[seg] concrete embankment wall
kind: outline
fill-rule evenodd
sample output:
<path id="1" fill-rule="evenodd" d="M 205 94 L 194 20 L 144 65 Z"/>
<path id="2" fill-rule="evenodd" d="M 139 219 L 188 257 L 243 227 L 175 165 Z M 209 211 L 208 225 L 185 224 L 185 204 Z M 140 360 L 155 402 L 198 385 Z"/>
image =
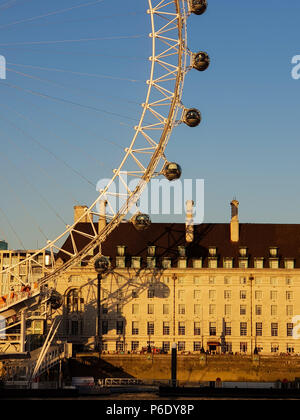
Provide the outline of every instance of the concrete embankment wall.
<path id="1" fill-rule="evenodd" d="M 296 378 L 300 378 L 300 357 L 279 356 L 277 357 L 262 357 L 254 359 L 250 357 L 230 356 L 183 356 L 179 355 L 177 359 L 177 380 L 186 382 L 209 381 L 215 381 L 218 377 L 223 381 L 258 381 L 271 382 L 279 380 L 281 381 L 285 380 L 292 381 Z M 96 365 L 90 364 L 90 372 L 99 377 L 131 377 L 150 380 L 169 380 L 171 377 L 171 357 L 167 355 L 154 355 L 153 357 L 148 355 L 104 355 L 101 360 L 97 361 Z M 80 360 L 80 357 L 76 362 L 87 368 L 87 361 Z"/>

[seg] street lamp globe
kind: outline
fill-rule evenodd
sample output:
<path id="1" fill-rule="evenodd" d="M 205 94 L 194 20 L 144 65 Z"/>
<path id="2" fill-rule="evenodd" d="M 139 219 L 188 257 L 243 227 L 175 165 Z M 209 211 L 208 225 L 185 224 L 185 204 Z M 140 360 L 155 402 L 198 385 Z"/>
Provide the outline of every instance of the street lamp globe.
<path id="1" fill-rule="evenodd" d="M 106 257 L 102 256 L 96 260 L 94 265 L 95 269 L 98 274 L 103 274 L 107 272 L 109 268 L 110 262 L 109 264 L 109 259 Z"/>

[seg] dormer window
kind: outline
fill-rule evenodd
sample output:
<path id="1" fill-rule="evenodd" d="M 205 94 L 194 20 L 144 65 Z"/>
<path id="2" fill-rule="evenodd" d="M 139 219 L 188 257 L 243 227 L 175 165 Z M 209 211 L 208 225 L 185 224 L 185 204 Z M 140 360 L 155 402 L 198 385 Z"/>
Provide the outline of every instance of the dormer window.
<path id="1" fill-rule="evenodd" d="M 187 268 L 187 259 L 183 257 L 181 257 L 180 259 L 179 257 L 178 264 L 178 268 L 185 269 L 183 268 Z"/>
<path id="2" fill-rule="evenodd" d="M 155 252 L 156 248 L 155 246 L 148 246 L 148 255 L 149 257 L 153 257 L 155 256 Z"/>
<path id="3" fill-rule="evenodd" d="M 171 258 L 165 257 L 162 260 L 162 268 L 165 269 L 170 269 L 171 267 Z"/>
<path id="4" fill-rule="evenodd" d="M 116 267 L 119 268 L 125 268 L 125 256 L 116 256 Z"/>
<path id="5" fill-rule="evenodd" d="M 216 256 L 217 248 L 215 246 L 211 246 L 207 249 L 209 250 L 209 255 L 210 257 L 214 257 Z"/>
<path id="6" fill-rule="evenodd" d="M 147 267 L 150 268 L 155 268 L 156 264 L 156 258 L 151 256 L 149 257 L 148 255 L 147 260 Z"/>
<path id="7" fill-rule="evenodd" d="M 131 268 L 139 269 L 141 266 L 141 257 L 132 257 L 131 262 Z"/>
<path id="8" fill-rule="evenodd" d="M 270 258 L 269 261 L 269 268 L 274 269 L 278 269 L 279 267 L 279 262 L 278 258 Z"/>
<path id="9" fill-rule="evenodd" d="M 186 255 L 186 250 L 185 246 L 178 246 L 178 252 L 180 257 L 185 257 Z"/>
<path id="10" fill-rule="evenodd" d="M 294 269 L 294 259 L 290 258 L 286 258 L 285 261 L 285 268 L 288 269 Z"/>
<path id="11" fill-rule="evenodd" d="M 240 247 L 239 249 L 239 253 L 241 257 L 246 257 L 247 255 L 247 247 Z"/>
<path id="12" fill-rule="evenodd" d="M 226 268 L 231 269 L 233 266 L 233 258 L 229 257 L 225 257 L 223 260 L 223 267 Z"/>
<path id="13" fill-rule="evenodd" d="M 270 256 L 274 258 L 275 257 L 277 257 L 278 249 L 277 247 L 270 247 L 269 250 Z"/>
<path id="14" fill-rule="evenodd" d="M 239 268 L 246 269 L 248 268 L 248 258 L 246 257 L 240 257 L 239 260 Z"/>
<path id="15" fill-rule="evenodd" d="M 264 258 L 262 257 L 258 257 L 254 258 L 254 268 L 261 269 L 263 268 L 264 262 Z"/>
<path id="16" fill-rule="evenodd" d="M 118 245 L 117 248 L 117 255 L 123 257 L 125 254 L 125 248 L 127 248 L 123 245 Z"/>
<path id="17" fill-rule="evenodd" d="M 193 268 L 202 268 L 202 258 L 198 258 L 200 259 L 194 259 L 193 262 Z"/>

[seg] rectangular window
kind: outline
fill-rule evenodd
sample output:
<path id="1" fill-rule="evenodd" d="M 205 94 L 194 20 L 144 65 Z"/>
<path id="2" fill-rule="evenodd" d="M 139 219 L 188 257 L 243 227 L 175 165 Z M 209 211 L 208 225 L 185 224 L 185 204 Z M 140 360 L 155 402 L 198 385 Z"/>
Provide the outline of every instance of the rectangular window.
<path id="1" fill-rule="evenodd" d="M 256 325 L 256 336 L 262 336 L 262 324 L 261 322 L 257 322 Z"/>
<path id="2" fill-rule="evenodd" d="M 270 280 L 270 284 L 273 286 L 277 286 L 278 285 L 278 281 L 277 277 L 271 277 Z"/>
<path id="3" fill-rule="evenodd" d="M 185 290 L 178 290 L 178 299 L 184 299 Z"/>
<path id="4" fill-rule="evenodd" d="M 179 322 L 178 325 L 178 335 L 185 335 L 185 322 Z"/>
<path id="5" fill-rule="evenodd" d="M 271 291 L 270 292 L 270 299 L 275 301 L 276 300 L 277 300 L 278 293 L 276 293 L 278 292 L 273 290 Z"/>
<path id="6" fill-rule="evenodd" d="M 286 315 L 289 316 L 293 316 L 293 305 L 286 305 Z"/>
<path id="7" fill-rule="evenodd" d="M 170 350 L 170 342 L 168 341 L 163 341 L 162 346 L 162 347 L 165 352 L 169 352 Z"/>
<path id="8" fill-rule="evenodd" d="M 240 293 L 240 299 L 243 300 L 247 299 L 247 292 L 245 290 L 241 290 Z"/>
<path id="9" fill-rule="evenodd" d="M 216 322 L 210 322 L 209 325 L 209 335 L 212 336 L 216 336 Z"/>
<path id="10" fill-rule="evenodd" d="M 148 314 L 154 314 L 154 304 L 148 304 Z"/>
<path id="11" fill-rule="evenodd" d="M 147 335 L 154 335 L 154 322 L 150 321 L 152 322 L 147 322 Z"/>
<path id="12" fill-rule="evenodd" d="M 214 304 L 210 304 L 209 307 L 209 315 L 215 315 L 216 313 L 216 305 Z"/>
<path id="13" fill-rule="evenodd" d="M 138 335 L 139 333 L 139 323 L 137 321 L 133 321 L 132 324 L 132 335 Z"/>
<path id="14" fill-rule="evenodd" d="M 241 277 L 240 278 L 240 284 L 247 284 L 247 277 L 243 277 L 245 276 Z"/>
<path id="15" fill-rule="evenodd" d="M 256 291 L 255 292 L 255 299 L 257 300 L 261 300 L 262 298 L 262 291 L 258 290 Z"/>
<path id="16" fill-rule="evenodd" d="M 169 335 L 170 333 L 170 323 L 168 322 L 163 322 L 163 335 Z"/>
<path id="17" fill-rule="evenodd" d="M 139 305 L 137 304 L 132 304 L 132 314 L 138 314 L 139 312 Z"/>
<path id="18" fill-rule="evenodd" d="M 163 304 L 163 314 L 165 315 L 169 314 L 169 304 Z"/>
<path id="19" fill-rule="evenodd" d="M 196 285 L 200 285 L 200 277 L 196 276 L 197 277 L 193 277 L 193 283 Z"/>
<path id="20" fill-rule="evenodd" d="M 246 315 L 246 307 L 247 309 L 246 305 L 240 305 L 240 315 Z"/>
<path id="21" fill-rule="evenodd" d="M 287 323 L 287 336 L 293 336 L 293 323 Z"/>
<path id="22" fill-rule="evenodd" d="M 134 351 L 138 350 L 139 346 L 139 341 L 132 341 L 131 344 L 131 350 Z"/>
<path id="23" fill-rule="evenodd" d="M 209 279 L 209 284 L 215 284 L 216 280 L 214 276 L 210 276 Z"/>
<path id="24" fill-rule="evenodd" d="M 247 342 L 240 342 L 240 352 L 243 353 L 247 353 Z"/>
<path id="25" fill-rule="evenodd" d="M 226 276 L 225 278 L 224 276 L 224 284 L 226 285 L 231 284 L 231 278 Z"/>
<path id="26" fill-rule="evenodd" d="M 231 314 L 231 305 L 227 304 L 225 306 L 224 312 L 225 310 L 225 314 L 226 316 L 230 316 Z"/>
<path id="27" fill-rule="evenodd" d="M 262 305 L 255 305 L 255 314 L 258 316 L 262 315 Z"/>
<path id="28" fill-rule="evenodd" d="M 211 300 L 215 300 L 216 296 L 216 290 L 209 290 L 209 299 Z"/>
<path id="29" fill-rule="evenodd" d="M 225 331 L 225 336 L 230 336 L 231 334 L 231 323 L 229 322 L 225 322 L 224 333 Z"/>
<path id="30" fill-rule="evenodd" d="M 217 262 L 218 264 L 217 258 L 209 258 L 208 263 L 208 268 L 216 269 L 218 265 Z"/>
<path id="31" fill-rule="evenodd" d="M 271 316 L 277 316 L 277 305 L 271 305 Z"/>
<path id="32" fill-rule="evenodd" d="M 199 304 L 194 304 L 194 315 L 200 315 L 201 313 L 201 305 Z"/>
<path id="33" fill-rule="evenodd" d="M 224 290 L 224 299 L 229 299 L 227 300 L 231 299 L 232 293 L 232 291 L 230 290 Z"/>
<path id="34" fill-rule="evenodd" d="M 271 336 L 278 336 L 278 323 L 271 323 Z"/>
<path id="35" fill-rule="evenodd" d="M 194 335 L 201 335 L 201 326 L 200 322 L 194 322 Z"/>
<path id="36" fill-rule="evenodd" d="M 286 291 L 286 300 L 292 300 L 293 298 L 293 292 L 291 291 Z"/>
<path id="37" fill-rule="evenodd" d="M 180 315 L 184 315 L 185 313 L 185 305 L 183 304 L 179 304 L 178 307 L 178 312 Z"/>
<path id="38" fill-rule="evenodd" d="M 201 299 L 201 290 L 194 290 L 194 299 L 198 300 Z"/>
<path id="39" fill-rule="evenodd" d="M 287 277 L 286 280 L 286 285 L 292 285 L 292 278 L 291 277 Z"/>
<path id="40" fill-rule="evenodd" d="M 182 341 L 179 341 L 178 344 L 178 351 L 185 351 L 185 345 L 186 343 Z"/>
<path id="41" fill-rule="evenodd" d="M 197 341 L 193 343 L 193 351 L 196 352 L 200 351 L 202 346 L 201 347 L 201 342 L 199 341 Z"/>
<path id="42" fill-rule="evenodd" d="M 116 344 L 116 350 L 117 352 L 121 352 L 124 351 L 124 342 L 122 341 L 117 341 Z"/>
<path id="43" fill-rule="evenodd" d="M 241 322 L 240 325 L 240 336 L 247 336 L 247 322 Z"/>

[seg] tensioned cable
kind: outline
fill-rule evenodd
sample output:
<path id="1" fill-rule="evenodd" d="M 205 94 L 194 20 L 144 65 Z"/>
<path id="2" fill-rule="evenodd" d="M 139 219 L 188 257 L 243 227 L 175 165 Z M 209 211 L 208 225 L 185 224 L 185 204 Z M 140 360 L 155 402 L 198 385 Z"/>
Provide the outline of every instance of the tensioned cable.
<path id="1" fill-rule="evenodd" d="M 80 129 L 88 131 L 96 137 L 99 138 L 99 133 L 93 132 L 91 129 L 80 126 L 78 123 L 74 123 L 73 119 L 72 121 L 71 121 L 65 117 L 52 111 L 48 110 L 47 109 L 47 113 L 55 116 L 60 118 L 66 123 L 76 128 L 80 128 Z M 11 110 L 24 119 L 28 121 L 34 122 L 34 124 L 39 125 L 34 121 L 28 117 L 5 105 L 6 108 Z M 76 146 L 79 150 L 84 151 L 89 158 L 92 158 L 98 165 L 100 162 L 101 166 L 103 163 L 97 160 L 94 155 L 87 154 L 87 153 L 86 149 L 82 149 L 77 144 Z M 102 137 L 101 140 L 102 140 L 117 147 L 123 151 L 124 151 L 124 147 L 117 143 Z M 34 107 L 38 109 L 40 109 L 40 107 L 36 104 L 30 101 L 30 104 Z M 27 106 L 27 101 L 22 100 Z M 2 106 L 4 106 L 3 103 Z"/>
<path id="2" fill-rule="evenodd" d="M 44 130 L 46 129 L 41 125 L 35 122 L 35 121 L 21 113 L 3 104 L 0 104 L 0 106 L 1 106 L 13 112 L 26 121 L 30 123 L 32 123 L 40 127 Z M 47 128 L 46 130 L 53 135 L 58 139 L 63 141 L 65 144 L 70 145 L 74 148 L 74 144 L 70 142 L 63 138 L 64 137 L 59 136 L 51 130 Z M 94 156 L 88 154 L 85 149 L 83 149 L 75 145 L 81 152 L 84 151 L 88 158 L 93 158 L 97 164 L 100 164 L 105 167 L 108 168 L 104 163 L 99 161 L 93 157 Z M 10 121 L 6 119 L 6 121 L 10 123 Z M 0 116 L 0 118 L 5 118 L 2 116 Z M 14 125 L 16 126 L 15 122 Z M 37 108 L 39 108 L 38 105 Z M 110 167 L 109 170 L 111 169 Z"/>
<path id="3" fill-rule="evenodd" d="M 107 57 L 116 59 L 145 60 L 143 61 L 148 60 L 149 57 L 144 56 L 144 57 L 140 56 L 113 54 L 115 55 L 104 53 L 99 52 L 81 51 L 71 51 L 52 49 L 47 48 L 47 53 L 50 52 L 59 54 L 70 55 L 82 56 L 87 55 L 85 56 L 100 57 Z M 34 52 L 45 52 L 45 49 L 33 48 L 26 46 L 10 46 L 15 50 L 19 50 L 23 51 L 25 47 L 28 52 L 28 50 Z M 16 65 L 18 64 L 13 64 Z"/>
<path id="4" fill-rule="evenodd" d="M 87 92 L 89 93 L 89 96 L 97 96 L 98 100 L 99 98 L 99 93 L 103 94 L 103 92 L 93 90 L 86 88 L 76 86 L 76 87 L 64 84 L 61 84 L 52 80 L 47 79 L 43 79 L 34 75 L 17 71 L 6 67 L 6 71 L 10 71 L 23 76 L 26 77 L 40 81 L 55 85 L 61 87 L 65 89 L 70 89 Z M 124 98 L 113 96 L 109 96 L 112 98 L 126 102 L 131 104 L 140 105 L 140 103 L 132 101 L 129 101 Z M 106 97 L 104 101 L 113 103 L 115 102 L 108 100 Z M 90 94 L 93 93 L 93 95 Z M 0 67 L 1 69 L 1 64 Z"/>
<path id="5" fill-rule="evenodd" d="M 4 181 L 4 183 L 15 196 L 23 208 L 24 210 L 33 221 L 33 222 L 36 226 L 42 235 L 46 240 L 47 242 L 48 238 L 47 237 L 40 226 L 36 223 L 36 221 L 32 216 L 27 210 L 26 207 L 22 201 L 12 188 L 11 189 L 8 183 L 7 184 L 7 179 L 3 176 L 2 176 L 0 172 L 0 179 L 1 177 Z M 26 249 L 25 246 L 24 249 Z"/>
<path id="6" fill-rule="evenodd" d="M 40 143 L 37 139 L 28 133 L 26 133 L 23 129 L 19 127 L 13 122 L 9 120 L 6 120 L 10 123 L 9 124 L 13 126 L 24 135 L 29 138 L 34 142 L 39 145 L 39 147 L 45 150 L 54 157 L 54 158 L 62 163 L 73 172 L 79 176 L 85 181 L 89 184 L 93 186 L 93 188 L 95 188 L 95 184 L 83 175 L 78 171 L 72 167 L 66 162 L 50 150 L 44 145 Z"/>
<path id="7" fill-rule="evenodd" d="M 10 228 L 16 237 L 22 248 L 25 250 L 26 248 L 21 239 L 15 230 L 9 219 L 3 209 L 0 206 L 0 211 L 1 213 L 5 219 Z"/>
<path id="8" fill-rule="evenodd" d="M 42 172 L 50 179 L 54 180 L 56 185 L 57 185 L 63 189 L 64 194 L 69 194 L 69 195 L 72 200 L 72 202 L 76 202 L 79 206 L 80 205 L 79 201 L 74 197 L 70 194 L 69 190 L 63 188 L 62 183 L 57 181 L 50 173 L 37 163 L 27 151 L 23 149 L 18 145 L 16 141 L 15 141 L 9 136 L 5 138 L 7 139 L 19 150 L 20 150 L 23 156 L 26 154 L 29 160 L 31 160 L 39 169 Z M 1 113 L 0 118 L 3 120 L 9 122 L 6 118 L 5 119 Z M 6 106 L 0 103 L 0 106 L 3 106 L 7 108 Z"/>
<path id="9" fill-rule="evenodd" d="M 28 179 L 26 175 L 25 175 L 23 171 L 20 171 L 20 168 L 16 165 L 12 161 L 8 156 L 7 154 L 3 152 L 3 149 L 1 152 L 2 155 L 6 156 L 6 160 L 13 166 L 15 167 L 17 171 L 22 172 L 22 181 L 28 184 L 38 195 L 46 204 L 48 207 L 64 225 L 65 227 L 67 224 L 61 216 L 57 212 L 49 202 L 40 192 Z M 2 118 L 1 114 L 0 117 L 1 118 Z"/>
<path id="10" fill-rule="evenodd" d="M 72 10 L 81 8 L 101 3 L 106 0 L 97 0 L 95 1 L 81 4 L 76 6 L 71 6 L 73 7 L 58 10 L 53 12 L 49 12 L 45 14 L 36 16 L 13 22 L 10 23 L 5 25 L 0 26 L 0 29 L 2 29 L 23 23 L 31 22 L 35 20 L 55 15 L 64 13 Z"/>
<path id="11" fill-rule="evenodd" d="M 1 80 L 1 84 L 7 86 L 35 95 L 41 97 L 59 102 L 67 103 L 86 109 L 92 110 L 96 112 L 103 113 L 108 114 L 106 115 L 116 116 L 130 120 L 136 122 L 136 119 L 116 113 L 110 112 L 109 111 L 90 106 L 85 105 L 77 103 L 77 102 L 67 100 L 67 99 L 60 98 L 45 94 L 29 89 L 23 88 L 19 86 L 15 85 L 2 81 Z M 124 122 L 123 125 L 127 125 Z"/>
<path id="12" fill-rule="evenodd" d="M 40 26 L 45 26 L 54 25 L 59 24 L 57 25 L 62 25 L 70 23 L 76 23 L 93 21 L 98 20 L 111 19 L 115 19 L 116 17 L 133 16 L 141 15 L 145 15 L 145 11 L 137 12 L 126 12 L 126 14 L 125 11 L 122 13 L 116 13 L 112 15 L 97 16 L 95 17 L 82 19 L 78 19 L 59 21 L 34 24 L 31 24 L 31 27 Z"/>
<path id="13" fill-rule="evenodd" d="M 63 40 L 41 41 L 20 42 L 12 43 L 1 43 L 0 46 L 4 46 L 6 47 L 18 45 L 33 45 L 52 44 L 67 43 L 86 42 L 93 41 L 106 40 L 104 41 L 111 40 L 132 39 L 136 39 L 145 38 L 145 34 L 141 35 L 121 36 L 100 37 L 92 38 L 87 38 Z"/>
<path id="14" fill-rule="evenodd" d="M 116 76 L 107 75 L 94 73 L 76 72 L 69 70 L 45 67 L 29 65 L 7 62 L 6 64 L 8 65 L 24 67 L 29 68 L 46 71 L 50 71 L 62 73 L 67 73 L 81 76 L 85 76 L 108 79 L 126 81 L 132 82 L 136 82 L 145 83 L 143 82 L 145 81 L 136 79 L 124 78 Z"/>

